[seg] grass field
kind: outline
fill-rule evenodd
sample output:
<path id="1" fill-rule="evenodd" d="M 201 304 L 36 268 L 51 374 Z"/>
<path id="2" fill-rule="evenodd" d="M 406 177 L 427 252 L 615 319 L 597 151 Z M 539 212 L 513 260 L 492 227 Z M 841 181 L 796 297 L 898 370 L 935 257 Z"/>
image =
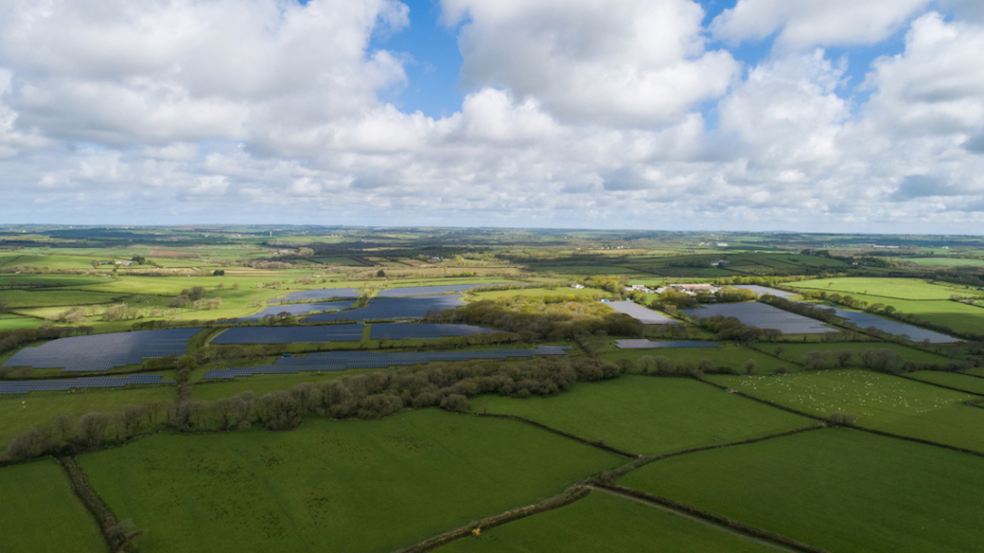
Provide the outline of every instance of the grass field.
<path id="1" fill-rule="evenodd" d="M 926 382 L 938 384 L 978 394 L 984 394 L 984 378 L 978 378 L 958 373 L 937 371 L 919 371 L 906 374 L 908 376 Z"/>
<path id="2" fill-rule="evenodd" d="M 918 265 L 930 267 L 984 267 L 984 259 L 974 258 L 942 257 L 916 257 L 914 258 L 902 258 L 906 261 Z"/>
<path id="3" fill-rule="evenodd" d="M 715 512 L 832 551 L 907 552 L 961 552 L 977 550 L 984 539 L 984 505 L 978 492 L 984 484 L 984 460 L 970 455 L 844 429 L 825 429 L 753 444 L 692 454 L 653 463 L 622 478 L 623 484 Z"/>
<path id="4" fill-rule="evenodd" d="M 490 396 L 477 398 L 472 401 L 472 411 L 519 415 L 579 436 L 618 447 L 631 452 L 651 454 L 732 441 L 779 432 L 810 425 L 812 421 L 744 399 L 726 393 L 694 380 L 681 378 L 625 376 L 611 381 L 576 385 L 571 391 L 560 395 L 543 398 L 516 399 Z"/>
<path id="5" fill-rule="evenodd" d="M 975 396 L 944 389 L 880 373 L 858 370 L 831 370 L 820 372 L 797 373 L 778 377 L 749 377 L 709 376 L 711 380 L 732 387 L 749 394 L 813 414 L 826 417 L 836 413 L 845 413 L 855 417 L 858 424 L 868 427 L 984 452 L 984 410 L 972 408 L 961 404 Z"/>
<path id="6" fill-rule="evenodd" d="M 750 360 L 755 362 L 754 374 L 768 374 L 780 368 L 791 370 L 799 369 L 795 365 L 751 349 L 723 342 L 720 347 L 712 348 L 674 348 L 610 350 L 601 354 L 602 358 L 615 361 L 620 360 L 635 360 L 647 357 L 661 357 L 675 361 L 695 363 L 706 361 L 716 368 L 721 367 L 744 373 L 744 364 Z"/>
<path id="7" fill-rule="evenodd" d="M 127 406 L 155 402 L 172 402 L 175 398 L 175 388 L 171 386 L 149 386 L 115 390 L 93 390 L 69 392 L 39 392 L 23 395 L 0 396 L 0 458 L 3 458 L 6 444 L 13 437 L 35 426 L 51 422 L 60 415 L 79 416 L 89 412 L 108 412 L 120 410 Z"/>
<path id="8" fill-rule="evenodd" d="M 0 549 L 5 553 L 104 553 L 107 548 L 92 517 L 73 493 L 66 475 L 57 463 L 49 458 L 25 464 L 0 468 Z"/>
<path id="9" fill-rule="evenodd" d="M 435 551 L 439 553 L 541 553 L 553 551 L 568 553 L 604 553 L 682 551 L 693 553 L 716 553 L 724 551 L 738 553 L 775 551 L 768 547 L 663 510 L 609 495 L 603 492 L 593 492 L 587 497 L 567 506 L 519 520 L 482 532 L 481 536 L 464 538 Z"/>
<path id="10" fill-rule="evenodd" d="M 865 278 L 847 277 L 841 278 L 810 280 L 788 283 L 792 287 L 854 295 L 856 294 L 908 300 L 947 300 L 953 295 L 976 296 L 984 295 L 980 290 L 949 284 L 931 283 L 922 279 L 900 278 Z"/>
<path id="11" fill-rule="evenodd" d="M 805 344 L 791 343 L 778 345 L 774 344 L 760 344 L 761 348 L 774 353 L 778 352 L 780 356 L 798 363 L 803 363 L 811 352 L 834 352 L 849 351 L 853 353 L 850 367 L 862 367 L 860 356 L 861 352 L 872 350 L 887 350 L 897 353 L 901 358 L 915 363 L 944 364 L 953 361 L 946 357 L 897 344 L 881 342 L 847 342 L 845 343 L 825 343 Z"/>
<path id="12" fill-rule="evenodd" d="M 79 459 L 96 489 L 120 517 L 131 518 L 144 533 L 139 543 L 141 551 L 300 551 L 327 550 L 353 553 L 390 551 L 479 518 L 559 492 L 575 480 L 622 462 L 619 458 L 520 423 L 449 414 L 430 410 L 404 413 L 376 421 L 340 421 L 309 420 L 298 429 L 286 432 L 247 431 L 213 435 L 154 435 L 124 447 L 85 455 Z"/>

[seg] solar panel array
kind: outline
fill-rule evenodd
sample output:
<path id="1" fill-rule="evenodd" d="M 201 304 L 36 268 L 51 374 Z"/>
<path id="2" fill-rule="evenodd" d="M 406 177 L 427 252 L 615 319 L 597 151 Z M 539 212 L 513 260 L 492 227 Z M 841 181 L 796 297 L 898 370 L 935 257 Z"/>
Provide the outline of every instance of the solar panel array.
<path id="1" fill-rule="evenodd" d="M 370 331 L 370 338 L 375 340 L 384 339 L 390 340 L 399 339 L 418 339 L 467 336 L 471 335 L 496 332 L 496 330 L 477 326 L 462 324 L 407 323 L 381 323 L 372 325 Z"/>
<path id="2" fill-rule="evenodd" d="M 378 297 L 373 299 L 364 307 L 332 313 L 326 313 L 313 315 L 304 319 L 309 322 L 355 321 L 415 318 L 421 318 L 429 312 L 453 308 L 463 304 L 460 295 L 453 295 L 442 295 L 427 297 Z"/>
<path id="3" fill-rule="evenodd" d="M 162 375 L 150 374 L 125 375 L 88 377 L 55 379 L 15 380 L 0 380 L 0 394 L 22 394 L 32 392 L 55 391 L 65 391 L 77 389 L 117 388 L 138 385 L 172 384 L 173 381 L 163 379 Z"/>
<path id="4" fill-rule="evenodd" d="M 569 348 L 562 346 L 540 346 L 536 348 L 478 350 L 399 352 L 349 351 L 324 352 L 292 357 L 281 357 L 273 365 L 211 370 L 204 375 L 203 379 L 224 379 L 261 374 L 276 374 L 321 371 L 338 371 L 356 368 L 380 368 L 437 362 L 464 361 L 486 359 L 498 359 L 565 354 Z"/>
<path id="5" fill-rule="evenodd" d="M 721 346 L 721 342 L 709 341 L 686 340 L 655 341 L 647 339 L 620 339 L 616 341 L 616 346 L 620 349 L 649 349 L 672 348 L 712 348 Z"/>
<path id="6" fill-rule="evenodd" d="M 123 365 L 137 364 L 148 358 L 176 355 L 184 355 L 189 341 L 201 328 L 179 328 L 174 329 L 151 330 L 79 336 L 55 339 L 36 347 L 25 347 L 6 360 L 5 367 L 22 366 L 37 368 L 61 368 L 66 372 L 100 371 Z"/>
<path id="7" fill-rule="evenodd" d="M 346 298 L 355 299 L 362 295 L 360 291 L 353 288 L 327 288 L 323 289 L 318 289 L 299 291 L 288 294 L 284 299 L 278 301 L 286 303 L 302 301 L 321 300 L 326 300 L 336 298 Z"/>
<path id="8" fill-rule="evenodd" d="M 288 303 L 272 305 L 255 314 L 239 319 L 242 320 L 258 320 L 268 316 L 273 316 L 285 313 L 296 316 L 329 311 L 336 311 L 351 308 L 355 300 L 340 300 L 338 301 L 317 302 L 309 303 Z"/>
<path id="9" fill-rule="evenodd" d="M 227 329 L 213 339 L 212 343 L 218 345 L 243 344 L 278 344 L 308 342 L 361 341 L 364 325 L 358 324 L 339 324 L 337 325 L 311 326 L 273 326 L 239 327 Z"/>
<path id="10" fill-rule="evenodd" d="M 390 288 L 381 290 L 377 293 L 377 297 L 387 298 L 408 297 L 424 297 L 444 294 L 457 293 L 461 293 L 482 286 L 489 286 L 486 284 L 459 284 L 455 285 L 447 285 L 406 287 Z"/>

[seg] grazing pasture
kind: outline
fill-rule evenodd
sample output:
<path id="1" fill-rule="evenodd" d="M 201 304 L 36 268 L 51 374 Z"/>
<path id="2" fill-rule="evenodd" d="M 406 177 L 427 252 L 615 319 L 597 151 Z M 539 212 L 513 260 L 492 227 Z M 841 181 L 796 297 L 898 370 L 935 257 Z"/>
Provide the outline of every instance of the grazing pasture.
<path id="1" fill-rule="evenodd" d="M 285 432 L 246 431 L 205 435 L 156 434 L 123 447 L 80 456 L 80 461 L 95 488 L 121 518 L 131 518 L 145 533 L 140 542 L 141 552 L 186 551 L 238 552 L 242 550 L 388 552 L 483 517 L 560 492 L 574 481 L 622 463 L 623 459 L 518 422 L 487 419 L 426 410 L 403 413 L 376 421 L 339 421 L 309 420 L 296 430 Z"/>
<path id="2" fill-rule="evenodd" d="M 660 453 L 693 447 L 727 442 L 789 430 L 814 424 L 811 420 L 768 407 L 724 392 L 702 383 L 686 378 L 624 376 L 618 379 L 597 383 L 577 384 L 569 392 L 552 397 L 520 399 L 491 396 L 475 397 L 471 402 L 473 412 L 519 415 L 590 440 L 599 441 L 635 453 Z"/>
<path id="3" fill-rule="evenodd" d="M 961 552 L 977 550 L 984 539 L 984 505 L 978 492 L 984 485 L 984 459 L 962 453 L 841 428 L 834 428 L 802 433 L 748 445 L 696 453 L 655 462 L 620 479 L 622 484 L 688 504 L 831 551 L 908 552 Z"/>
<path id="4" fill-rule="evenodd" d="M 822 417 L 845 413 L 863 426 L 950 445 L 984 452 L 984 410 L 962 405 L 975 396 L 944 389 L 886 374 L 859 370 L 831 370 L 791 374 L 778 377 L 738 377 L 711 375 L 709 379 L 757 397 Z"/>
<path id="5" fill-rule="evenodd" d="M 190 340 L 201 328 L 179 328 L 175 329 L 154 330 L 67 337 L 46 342 L 38 346 L 23 348 L 6 360 L 4 367 L 60 368 L 67 372 L 102 371 L 121 366 L 140 363 L 147 359 L 166 356 L 183 355 L 186 351 Z"/>
<path id="6" fill-rule="evenodd" d="M 438 549 L 437 553 L 495 553 L 508 552 L 527 553 L 557 551 L 568 553 L 606 553 L 680 551 L 695 553 L 718 553 L 724 551 L 736 553 L 769 552 L 772 548 L 661 509 L 596 491 L 572 504 L 483 531 L 479 537 L 469 536 Z"/>
<path id="7" fill-rule="evenodd" d="M 808 280 L 788 283 L 792 287 L 843 294 L 870 296 L 908 300 L 947 300 L 954 295 L 962 295 L 983 296 L 984 292 L 973 288 L 946 283 L 931 283 L 922 279 L 903 278 L 843 277 L 828 279 Z"/>
<path id="8" fill-rule="evenodd" d="M 907 376 L 926 382 L 937 384 L 966 391 L 972 393 L 984 395 L 984 378 L 979 378 L 954 372 L 932 371 L 916 371 L 918 372 L 907 373 Z"/>
<path id="9" fill-rule="evenodd" d="M 34 462 L 0 468 L 0 551 L 7 553 L 104 553 L 107 547 L 94 520 L 74 494 L 63 470 L 53 459 L 48 458 Z"/>
<path id="10" fill-rule="evenodd" d="M 119 389 L 89 389 L 65 392 L 37 392 L 25 395 L 0 395 L 0 458 L 4 455 L 5 447 L 9 440 L 32 427 L 52 422 L 59 416 L 77 417 L 90 412 L 109 412 L 118 411 L 130 406 L 153 403 L 169 403 L 175 400 L 175 390 L 173 386 L 147 386 Z"/>

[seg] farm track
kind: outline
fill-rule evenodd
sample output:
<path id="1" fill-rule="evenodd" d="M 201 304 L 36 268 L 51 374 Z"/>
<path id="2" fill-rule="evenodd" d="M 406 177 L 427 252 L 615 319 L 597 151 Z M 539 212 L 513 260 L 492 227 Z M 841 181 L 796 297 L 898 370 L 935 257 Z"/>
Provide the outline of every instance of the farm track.
<path id="1" fill-rule="evenodd" d="M 729 518 L 706 511 L 660 496 L 614 484 L 589 485 L 591 489 L 672 513 L 679 516 L 710 526 L 718 530 L 742 537 L 774 548 L 779 550 L 800 553 L 825 553 L 826 550 L 799 542 L 779 534 L 744 524 Z"/>
<path id="2" fill-rule="evenodd" d="M 899 434 L 851 423 L 840 423 L 836 425 L 877 435 L 940 448 L 984 458 L 984 452 L 910 436 Z M 738 390 L 732 390 L 725 386 L 708 381 L 701 378 L 696 379 L 721 390 L 782 410 L 818 421 L 825 424 L 832 424 L 829 420 L 821 416 L 799 410 L 768 400 L 754 396 Z"/>
<path id="3" fill-rule="evenodd" d="M 96 521 L 109 551 L 114 553 L 121 552 L 136 553 L 137 549 L 131 542 L 134 535 L 126 535 L 122 530 L 119 521 L 116 516 L 91 485 L 84 471 L 73 456 L 61 456 L 58 460 L 69 479 L 73 491 L 86 509 Z"/>

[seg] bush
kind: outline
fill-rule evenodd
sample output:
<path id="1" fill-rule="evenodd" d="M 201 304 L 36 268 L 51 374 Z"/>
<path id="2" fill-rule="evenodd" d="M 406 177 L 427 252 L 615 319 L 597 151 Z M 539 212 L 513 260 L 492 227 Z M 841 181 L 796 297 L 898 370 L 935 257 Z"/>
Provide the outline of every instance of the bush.
<path id="1" fill-rule="evenodd" d="M 469 411 L 469 401 L 466 396 L 459 394 L 450 394 L 442 399 L 440 403 L 441 408 L 448 411 L 463 413 Z"/>

